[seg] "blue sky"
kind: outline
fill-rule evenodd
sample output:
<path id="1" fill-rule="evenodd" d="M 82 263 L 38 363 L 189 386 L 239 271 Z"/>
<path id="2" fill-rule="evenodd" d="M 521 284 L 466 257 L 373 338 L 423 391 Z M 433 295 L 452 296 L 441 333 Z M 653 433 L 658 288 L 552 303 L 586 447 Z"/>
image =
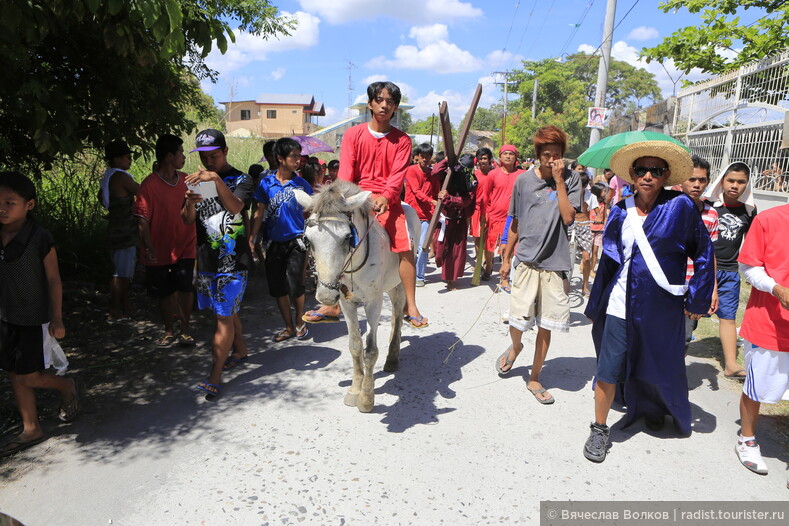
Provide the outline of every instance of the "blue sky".
<path id="1" fill-rule="evenodd" d="M 311 94 L 325 104 L 327 115 L 318 121 L 324 127 L 345 118 L 347 103 L 363 100 L 367 83 L 378 80 L 390 80 L 398 84 L 415 108 L 411 112 L 415 120 L 430 117 L 442 100 L 448 101 L 451 118 L 456 125 L 468 108 L 477 83 L 483 83 L 482 108 L 502 100 L 501 86 L 496 86 L 496 72 L 520 67 L 521 60 L 536 60 L 579 51 L 593 52 L 601 42 L 607 0 L 324 0 L 272 0 L 282 14 L 297 18 L 298 26 L 291 36 L 267 40 L 239 32 L 224 56 L 213 50 L 207 63 L 220 73 L 216 84 L 204 83 L 202 88 L 218 101 L 255 99 L 261 93 Z M 674 13 L 662 13 L 656 0 L 618 0 L 613 56 L 654 73 L 665 96 L 671 95 L 677 80 L 705 78 L 696 71 L 683 76 L 671 64 L 647 64 L 636 59 L 641 47 L 655 45 L 678 28 L 699 23 L 699 17 L 684 10 Z"/>

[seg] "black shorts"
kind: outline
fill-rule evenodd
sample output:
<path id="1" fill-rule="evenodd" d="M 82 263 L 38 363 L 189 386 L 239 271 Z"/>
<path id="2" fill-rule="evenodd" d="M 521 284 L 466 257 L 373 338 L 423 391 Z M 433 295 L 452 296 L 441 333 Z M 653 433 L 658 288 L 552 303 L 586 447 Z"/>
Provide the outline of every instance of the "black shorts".
<path id="1" fill-rule="evenodd" d="M 0 320 L 0 366 L 3 370 L 20 375 L 36 373 L 44 370 L 44 352 L 43 348 L 44 336 L 42 325 L 26 326 L 13 324 Z"/>
<path id="2" fill-rule="evenodd" d="M 171 265 L 151 266 L 146 266 L 146 287 L 148 296 L 159 299 L 165 298 L 176 292 L 193 292 L 193 280 L 195 259 L 182 259 Z"/>
<path id="3" fill-rule="evenodd" d="M 284 242 L 271 242 L 266 252 L 265 263 L 266 274 L 270 295 L 276 298 L 289 295 L 296 299 L 305 294 L 305 274 L 306 250 L 300 237 Z"/>

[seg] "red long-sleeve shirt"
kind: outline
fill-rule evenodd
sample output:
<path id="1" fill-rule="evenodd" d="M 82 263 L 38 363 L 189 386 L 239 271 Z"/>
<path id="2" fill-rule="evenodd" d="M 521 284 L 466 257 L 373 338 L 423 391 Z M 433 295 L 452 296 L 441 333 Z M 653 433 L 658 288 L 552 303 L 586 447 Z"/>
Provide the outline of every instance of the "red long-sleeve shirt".
<path id="1" fill-rule="evenodd" d="M 400 130 L 393 127 L 384 137 L 376 138 L 369 129 L 367 123 L 362 123 L 351 128 L 344 134 L 341 147 L 338 178 L 355 183 L 363 189 L 382 195 L 391 203 L 400 201 L 400 194 L 404 184 L 405 174 L 411 160 L 411 138 Z"/>
<path id="2" fill-rule="evenodd" d="M 511 173 L 507 173 L 501 168 L 496 168 L 490 172 L 484 182 L 483 189 L 483 198 L 485 214 L 488 221 L 504 221 L 507 217 L 511 198 L 515 181 L 520 174 L 526 172 L 518 167 Z"/>
<path id="3" fill-rule="evenodd" d="M 476 195 L 476 202 L 475 209 L 476 211 L 485 214 L 484 201 L 484 192 L 485 182 L 492 171 L 492 169 L 486 174 L 479 169 L 475 169 L 474 174 L 478 182 L 478 185 Z"/>
<path id="4" fill-rule="evenodd" d="M 436 201 L 440 188 L 438 177 L 429 172 L 425 173 L 418 165 L 410 165 L 406 171 L 405 202 L 412 207 L 416 211 L 420 221 L 429 221 L 432 217 L 434 210 L 433 201 Z"/>

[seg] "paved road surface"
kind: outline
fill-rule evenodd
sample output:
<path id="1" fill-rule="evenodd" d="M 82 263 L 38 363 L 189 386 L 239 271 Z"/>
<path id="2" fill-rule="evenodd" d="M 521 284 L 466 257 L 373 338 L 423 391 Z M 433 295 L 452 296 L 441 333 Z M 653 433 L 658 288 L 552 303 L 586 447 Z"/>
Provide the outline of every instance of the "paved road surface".
<path id="1" fill-rule="evenodd" d="M 588 321 L 582 316 L 582 297 L 574 294 L 571 333 L 554 335 L 542 380 L 556 399 L 554 406 L 540 406 L 525 388 L 533 335 L 509 378 L 500 379 L 494 371 L 494 360 L 508 346 L 507 327 L 499 321 L 505 298 L 492 294 L 492 285 L 470 288 L 466 277 L 457 292 L 446 292 L 434 272 L 417 295 L 421 310 L 432 320 L 429 329 L 404 328 L 400 370 L 394 374 L 377 372 L 375 411 L 366 415 L 341 403 L 352 372 L 344 324 L 311 326 L 313 339 L 273 344 L 270 338 L 280 326 L 270 300 L 261 293 L 247 301 L 243 314 L 253 357 L 227 376 L 222 399 L 213 403 L 204 401 L 189 381 L 181 381 L 165 394 L 100 415 L 87 414 L 44 444 L 6 461 L 9 474 L 1 480 L 0 509 L 29 525 L 324 524 L 436 525 L 538 524 L 541 500 L 787 500 L 786 477 L 787 449 L 770 419 L 764 419 L 760 440 L 771 473 L 767 476 L 753 475 L 739 464 L 732 449 L 738 432 L 738 383 L 723 379 L 715 361 L 687 357 L 695 433 L 689 438 L 678 438 L 670 425 L 661 433 L 648 432 L 640 422 L 625 431 L 614 425 L 612 450 L 604 464 L 592 464 L 581 455 L 593 409 L 591 383 L 595 362 Z M 387 304 L 379 341 L 387 341 L 389 313 Z M 137 386 L 143 394 L 150 379 L 142 378 Z M 450 355 L 448 347 L 469 330 Z M 209 358 L 203 345 L 195 351 Z M 612 413 L 611 424 L 622 414 Z"/>

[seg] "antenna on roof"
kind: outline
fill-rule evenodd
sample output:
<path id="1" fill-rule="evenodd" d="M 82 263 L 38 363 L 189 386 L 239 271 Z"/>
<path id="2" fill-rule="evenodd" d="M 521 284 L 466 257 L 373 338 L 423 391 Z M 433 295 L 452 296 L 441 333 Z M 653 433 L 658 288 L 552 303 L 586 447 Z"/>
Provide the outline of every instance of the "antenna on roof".
<path id="1" fill-rule="evenodd" d="M 353 103 L 353 92 L 354 90 L 352 80 L 352 69 L 357 68 L 357 66 L 349 60 L 346 60 L 348 65 L 344 68 L 349 71 L 348 78 L 348 100 L 346 110 L 346 117 L 350 117 L 351 112 L 350 107 Z"/>

